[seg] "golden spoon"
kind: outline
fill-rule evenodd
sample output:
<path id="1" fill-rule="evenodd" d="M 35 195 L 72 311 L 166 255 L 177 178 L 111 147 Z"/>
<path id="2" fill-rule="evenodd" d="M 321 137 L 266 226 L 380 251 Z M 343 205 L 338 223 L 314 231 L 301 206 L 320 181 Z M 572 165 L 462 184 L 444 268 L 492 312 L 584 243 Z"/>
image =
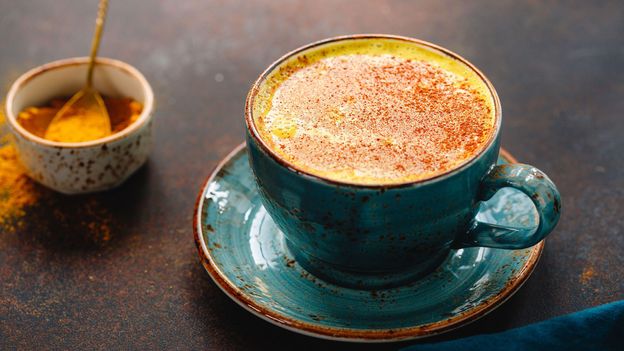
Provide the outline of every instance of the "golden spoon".
<path id="1" fill-rule="evenodd" d="M 101 96 L 93 87 L 92 83 L 95 60 L 101 39 L 107 8 L 108 0 L 100 0 L 99 5 L 94 36 L 92 42 L 86 82 L 86 86 L 73 96 L 58 112 L 54 117 L 47 128 L 44 137 L 49 140 L 64 142 L 82 142 L 102 138 L 111 134 L 111 122 L 103 100 Z"/>

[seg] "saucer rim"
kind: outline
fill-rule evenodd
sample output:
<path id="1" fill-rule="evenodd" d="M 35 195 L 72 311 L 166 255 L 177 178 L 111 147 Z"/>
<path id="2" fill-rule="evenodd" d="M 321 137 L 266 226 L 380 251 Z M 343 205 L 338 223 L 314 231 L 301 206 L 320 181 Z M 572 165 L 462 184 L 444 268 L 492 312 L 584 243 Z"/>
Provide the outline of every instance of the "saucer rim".
<path id="1" fill-rule="evenodd" d="M 492 297 L 475 307 L 462 312 L 453 317 L 427 324 L 393 329 L 356 329 L 319 326 L 284 316 L 272 310 L 259 305 L 233 284 L 210 258 L 210 253 L 202 234 L 201 211 L 203 207 L 206 191 L 209 185 L 217 176 L 224 166 L 245 149 L 247 143 L 243 142 L 230 151 L 212 170 L 203 184 L 195 202 L 193 221 L 193 229 L 194 239 L 202 265 L 216 285 L 229 297 L 241 307 L 260 318 L 270 323 L 293 332 L 313 337 L 335 341 L 376 343 L 405 341 L 428 337 L 444 333 L 466 325 L 477 320 L 494 310 L 508 300 L 526 281 L 530 276 L 535 268 L 544 249 L 544 240 L 530 248 L 531 254 L 526 262 L 510 281 Z M 511 163 L 518 163 L 517 159 L 504 149 L 500 147 L 500 155 Z"/>

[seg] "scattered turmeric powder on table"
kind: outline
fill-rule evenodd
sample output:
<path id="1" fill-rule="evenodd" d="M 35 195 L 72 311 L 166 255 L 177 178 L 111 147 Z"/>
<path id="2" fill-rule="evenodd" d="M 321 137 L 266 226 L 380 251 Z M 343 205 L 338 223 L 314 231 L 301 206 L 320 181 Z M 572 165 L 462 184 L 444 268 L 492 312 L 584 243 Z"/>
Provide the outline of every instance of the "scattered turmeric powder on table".
<path id="1" fill-rule="evenodd" d="M 0 227 L 4 230 L 14 230 L 16 221 L 23 216 L 25 207 L 35 204 L 39 196 L 39 191 L 36 184 L 26 175 L 25 170 L 18 160 L 17 152 L 5 130 L 5 124 L 4 107 L 0 105 Z"/>

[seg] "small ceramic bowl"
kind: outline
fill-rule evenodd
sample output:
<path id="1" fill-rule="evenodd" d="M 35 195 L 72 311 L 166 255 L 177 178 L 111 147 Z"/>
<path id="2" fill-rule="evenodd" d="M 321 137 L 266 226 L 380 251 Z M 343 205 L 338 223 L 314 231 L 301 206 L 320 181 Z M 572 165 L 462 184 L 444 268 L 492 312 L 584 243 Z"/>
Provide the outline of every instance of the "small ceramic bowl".
<path id="1" fill-rule="evenodd" d="M 20 159 L 30 177 L 40 183 L 61 193 L 76 194 L 107 190 L 120 185 L 146 161 L 152 145 L 152 116 L 154 101 L 152 88 L 144 77 L 138 70 L 126 63 L 114 59 L 98 58 L 94 73 L 94 86 L 102 95 L 121 97 L 129 97 L 143 104 L 143 111 L 137 120 L 125 129 L 108 137 L 87 142 L 71 143 L 50 141 L 31 134 L 17 122 L 18 113 L 29 106 L 40 106 L 49 102 L 52 98 L 72 95 L 84 86 L 87 71 L 88 57 L 58 60 L 35 68 L 25 73 L 14 82 L 9 91 L 5 104 L 7 121 L 15 140 L 15 145 Z"/>

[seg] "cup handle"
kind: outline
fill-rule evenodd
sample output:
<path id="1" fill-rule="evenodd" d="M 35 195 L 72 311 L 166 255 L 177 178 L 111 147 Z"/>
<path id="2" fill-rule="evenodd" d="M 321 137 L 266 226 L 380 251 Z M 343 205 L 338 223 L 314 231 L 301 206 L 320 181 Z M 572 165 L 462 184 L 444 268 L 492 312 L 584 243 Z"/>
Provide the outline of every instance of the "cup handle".
<path id="1" fill-rule="evenodd" d="M 554 228 L 560 218 L 561 201 L 559 192 L 554 184 L 543 172 L 532 166 L 523 164 L 504 164 L 492 167 L 482 180 L 478 195 L 480 201 L 485 201 L 491 198 L 501 188 L 510 187 L 518 190 L 529 196 L 537 210 L 539 221 L 537 228 L 521 228 L 481 222 L 473 218 L 471 225 L 467 232 L 457 239 L 454 244 L 456 248 L 477 246 L 507 249 L 518 249 L 530 247 L 536 244 L 546 237 Z"/>

